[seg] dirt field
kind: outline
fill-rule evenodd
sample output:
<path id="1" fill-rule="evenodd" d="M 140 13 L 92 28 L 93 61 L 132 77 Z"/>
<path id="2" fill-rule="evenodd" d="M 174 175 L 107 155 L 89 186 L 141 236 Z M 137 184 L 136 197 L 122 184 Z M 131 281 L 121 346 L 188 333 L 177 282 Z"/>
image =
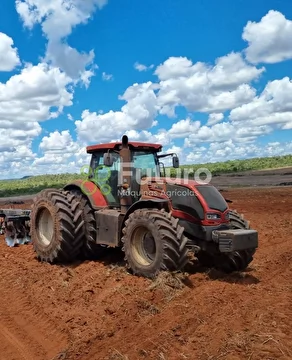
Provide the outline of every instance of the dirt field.
<path id="1" fill-rule="evenodd" d="M 106 260 L 102 263 L 86 262 L 68 268 L 39 263 L 35 258 L 31 244 L 11 249 L 6 246 L 2 236 L 0 243 L 0 300 L 0 360 L 120 360 L 124 359 L 171 360 L 189 359 L 194 360 L 292 360 L 292 187 L 278 187 L 277 188 L 229 189 L 223 194 L 233 201 L 232 207 L 243 213 L 251 221 L 251 225 L 259 231 L 260 246 L 250 267 L 246 273 L 226 276 L 213 270 L 197 268 L 185 280 L 163 275 L 155 282 L 129 275 L 124 269 L 121 254 L 114 251 L 112 263 Z"/>
<path id="2" fill-rule="evenodd" d="M 222 188 L 235 187 L 240 187 L 245 186 L 249 187 L 260 186 L 279 186 L 292 185 L 292 167 L 287 167 L 283 168 L 266 170 L 251 171 L 232 173 L 228 174 L 224 174 L 217 176 L 213 176 L 211 182 L 214 186 Z"/>

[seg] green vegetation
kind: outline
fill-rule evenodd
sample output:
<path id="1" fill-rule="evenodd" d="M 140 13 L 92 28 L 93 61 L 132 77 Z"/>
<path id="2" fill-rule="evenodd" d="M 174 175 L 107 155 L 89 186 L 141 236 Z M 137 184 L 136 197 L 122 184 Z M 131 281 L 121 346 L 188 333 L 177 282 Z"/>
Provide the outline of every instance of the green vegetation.
<path id="1" fill-rule="evenodd" d="M 66 174 L 48 175 L 40 175 L 36 176 L 28 177 L 27 176 L 22 179 L 10 180 L 0 180 L 0 197 L 6 197 L 22 195 L 28 195 L 37 193 L 43 189 L 48 188 L 59 188 L 63 186 L 67 183 L 75 179 L 81 178 L 81 174 L 72 174 L 64 173 Z"/>
<path id="2" fill-rule="evenodd" d="M 226 173 L 235 173 L 254 170 L 260 170 L 292 166 L 292 155 L 285 155 L 287 156 L 282 156 L 263 158 L 257 158 L 242 160 L 235 160 L 223 162 L 191 165 L 182 165 L 181 169 L 187 169 L 191 178 L 196 170 L 200 168 L 206 168 L 211 172 L 213 176 Z M 21 179 L 13 180 L 0 180 L 0 197 L 6 197 L 13 196 L 34 194 L 42 190 L 42 189 L 50 187 L 59 188 L 71 181 L 83 177 L 79 174 L 74 174 L 64 173 L 66 174 L 50 175 L 42 175 L 29 177 L 27 176 Z M 176 169 L 170 170 L 174 174 Z"/>
<path id="3" fill-rule="evenodd" d="M 200 168 L 207 168 L 211 172 L 213 176 L 221 174 L 240 173 L 238 172 L 261 170 L 279 168 L 292 166 L 292 155 L 287 155 L 283 156 L 267 157 L 260 158 L 256 158 L 241 160 L 231 160 L 224 162 L 210 163 L 190 165 L 184 165 L 180 167 L 188 170 L 188 174 L 189 174 L 191 178 L 194 174 L 194 172 Z"/>

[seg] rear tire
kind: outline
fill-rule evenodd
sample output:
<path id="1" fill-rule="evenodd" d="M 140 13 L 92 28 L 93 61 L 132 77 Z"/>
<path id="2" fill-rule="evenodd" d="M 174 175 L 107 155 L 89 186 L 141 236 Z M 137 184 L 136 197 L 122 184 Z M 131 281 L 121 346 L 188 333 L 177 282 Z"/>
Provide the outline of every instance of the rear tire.
<path id="1" fill-rule="evenodd" d="M 178 219 L 173 218 L 169 213 L 164 210 L 152 209 L 140 209 L 133 212 L 126 221 L 123 230 L 123 238 L 122 236 L 123 249 L 128 268 L 136 275 L 153 278 L 161 271 L 176 271 L 182 269 L 189 260 L 188 255 L 188 249 L 186 245 L 188 239 L 184 235 L 184 229 L 178 223 Z"/>
<path id="2" fill-rule="evenodd" d="M 226 273 L 231 273 L 237 271 L 244 271 L 253 260 L 253 256 L 255 253 L 256 249 L 247 249 L 249 250 L 237 251 L 230 254 L 221 254 L 223 253 L 212 254 L 202 251 L 197 254 L 196 255 L 199 261 L 203 266 L 215 268 Z M 232 229 L 250 229 L 250 222 L 245 220 L 243 215 L 238 214 L 237 211 L 232 210 L 234 211 L 230 211 L 230 220 Z"/>
<path id="3" fill-rule="evenodd" d="M 45 189 L 36 196 L 31 213 L 31 237 L 33 246 L 38 258 L 42 261 L 53 263 L 60 262 L 70 262 L 76 259 L 79 254 L 82 243 L 82 238 L 79 230 L 82 225 L 82 214 L 73 198 L 68 198 L 68 192 L 57 189 Z M 75 227 L 77 224 L 77 232 Z"/>

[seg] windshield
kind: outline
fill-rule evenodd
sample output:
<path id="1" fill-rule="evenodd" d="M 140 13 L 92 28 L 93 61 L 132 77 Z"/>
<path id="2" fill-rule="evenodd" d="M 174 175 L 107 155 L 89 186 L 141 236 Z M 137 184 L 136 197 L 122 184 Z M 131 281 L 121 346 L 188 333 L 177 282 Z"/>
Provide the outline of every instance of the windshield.
<path id="1" fill-rule="evenodd" d="M 139 173 L 141 177 L 143 176 L 156 177 L 160 176 L 160 172 L 158 162 L 156 155 L 156 153 L 152 153 L 141 151 L 134 151 L 133 154 L 133 168 Z"/>
<path id="2" fill-rule="evenodd" d="M 212 186 L 197 186 L 196 189 L 201 193 L 204 198 L 210 209 L 217 210 L 222 212 L 226 210 L 228 206 L 224 198 L 218 190 Z"/>

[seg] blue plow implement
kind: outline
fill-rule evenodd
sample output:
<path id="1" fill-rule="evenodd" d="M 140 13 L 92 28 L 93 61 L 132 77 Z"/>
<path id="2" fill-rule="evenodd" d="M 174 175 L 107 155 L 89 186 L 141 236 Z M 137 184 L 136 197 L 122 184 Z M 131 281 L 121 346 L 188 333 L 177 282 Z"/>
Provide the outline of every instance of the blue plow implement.
<path id="1" fill-rule="evenodd" d="M 30 232 L 30 214 L 31 210 L 11 209 L 0 209 L 0 234 L 4 235 L 7 246 L 12 247 L 31 243 Z"/>

